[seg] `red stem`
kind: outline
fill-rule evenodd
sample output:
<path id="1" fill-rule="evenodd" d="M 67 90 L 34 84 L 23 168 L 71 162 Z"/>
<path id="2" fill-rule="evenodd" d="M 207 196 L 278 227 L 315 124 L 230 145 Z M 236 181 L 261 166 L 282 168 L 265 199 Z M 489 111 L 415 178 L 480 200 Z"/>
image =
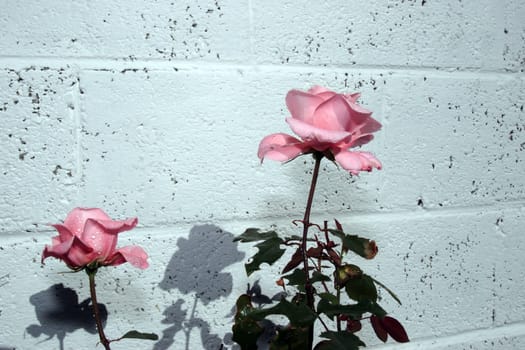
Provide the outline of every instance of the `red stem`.
<path id="1" fill-rule="evenodd" d="M 93 307 L 93 316 L 95 320 L 100 340 L 105 349 L 106 350 L 110 350 L 110 341 L 106 337 L 104 333 L 98 305 L 96 293 L 95 276 L 97 269 L 85 269 L 89 277 L 90 292 L 91 296 L 91 300 Z"/>
<path id="2" fill-rule="evenodd" d="M 303 262 L 303 267 L 305 274 L 305 281 L 306 279 L 305 287 L 307 304 L 310 309 L 315 311 L 314 304 L 314 294 L 312 285 L 310 281 L 308 261 L 307 250 L 307 244 L 308 230 L 310 226 L 310 216 L 316 185 L 320 167 L 321 160 L 323 156 L 321 153 L 314 153 L 315 163 L 308 197 L 303 222 L 303 232 L 301 246 Z M 313 335 L 314 327 L 312 324 L 309 328 L 309 337 L 308 339 L 309 349 L 312 349 L 313 343 Z"/>

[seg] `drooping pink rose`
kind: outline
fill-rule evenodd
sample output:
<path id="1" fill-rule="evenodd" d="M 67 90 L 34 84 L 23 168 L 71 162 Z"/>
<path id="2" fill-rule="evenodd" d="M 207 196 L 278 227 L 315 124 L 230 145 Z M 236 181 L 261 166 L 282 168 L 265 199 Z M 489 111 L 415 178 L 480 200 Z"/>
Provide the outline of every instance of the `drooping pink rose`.
<path id="1" fill-rule="evenodd" d="M 282 133 L 272 134 L 265 137 L 260 143 L 257 156 L 262 160 L 266 158 L 282 162 L 291 160 L 302 154 L 320 152 L 331 159 L 333 159 L 342 167 L 353 174 L 357 174 L 361 171 L 370 171 L 374 168 L 381 169 L 381 163 L 372 153 L 360 151 L 352 151 L 348 149 L 366 144 L 373 139 L 373 133 L 381 128 L 381 124 L 371 117 L 371 112 L 359 105 L 356 101 L 360 95 L 356 93 L 352 94 L 339 94 L 319 86 L 314 86 L 306 92 L 295 90 L 289 91 L 286 97 L 286 103 L 291 115 L 286 121 L 294 132 L 301 139 Z"/>
<path id="2" fill-rule="evenodd" d="M 120 221 L 113 221 L 103 210 L 96 208 L 75 208 L 68 215 L 63 224 L 52 225 L 58 232 L 58 236 L 53 237 L 51 246 L 46 245 L 42 255 L 42 262 L 48 257 L 54 257 L 62 260 L 71 268 L 77 270 L 89 266 L 94 268 L 108 265 L 115 266 L 128 262 L 134 266 L 143 269 L 148 268 L 147 253 L 139 246 L 127 246 L 116 250 L 118 235 L 121 232 L 133 229 L 138 223 L 138 218 L 131 218 Z"/>

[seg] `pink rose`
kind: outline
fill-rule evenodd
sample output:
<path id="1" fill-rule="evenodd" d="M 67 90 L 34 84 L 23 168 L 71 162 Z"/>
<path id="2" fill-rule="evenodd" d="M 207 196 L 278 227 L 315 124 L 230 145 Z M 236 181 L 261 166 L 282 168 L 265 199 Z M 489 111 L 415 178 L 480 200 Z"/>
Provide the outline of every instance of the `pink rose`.
<path id="1" fill-rule="evenodd" d="M 114 266 L 129 262 L 134 266 L 143 269 L 148 268 L 147 253 L 139 246 L 129 246 L 116 249 L 118 233 L 133 229 L 138 223 L 138 218 L 131 218 L 121 221 L 113 221 L 103 210 L 96 208 L 75 208 L 68 215 L 63 224 L 52 225 L 58 232 L 58 236 L 53 237 L 51 246 L 46 246 L 42 254 L 42 262 L 49 256 L 63 260 L 71 269 L 78 270 L 88 266 L 95 268 L 109 265 Z"/>
<path id="2" fill-rule="evenodd" d="M 286 103 L 291 115 L 286 121 L 294 132 L 300 139 L 283 133 L 279 133 L 266 136 L 259 144 L 258 157 L 262 160 L 266 158 L 283 162 L 291 160 L 302 154 L 319 152 L 338 163 L 342 167 L 353 174 L 357 174 L 361 171 L 371 171 L 374 167 L 381 170 L 381 163 L 375 156 L 368 152 L 356 151 L 349 151 L 350 148 L 360 146 L 367 143 L 373 139 L 373 133 L 381 128 L 381 124 L 371 117 L 372 113 L 359 105 L 356 101 L 360 95 L 356 93 L 352 94 L 339 94 L 319 86 L 315 86 L 306 92 L 295 90 L 289 91 L 286 97 Z"/>

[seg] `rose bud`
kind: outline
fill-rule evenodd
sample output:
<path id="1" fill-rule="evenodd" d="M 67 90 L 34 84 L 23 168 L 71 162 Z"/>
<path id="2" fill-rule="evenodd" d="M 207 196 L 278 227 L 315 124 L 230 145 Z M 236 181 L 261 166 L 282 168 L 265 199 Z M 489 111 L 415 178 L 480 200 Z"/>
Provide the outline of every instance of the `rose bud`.
<path id="1" fill-rule="evenodd" d="M 137 218 L 130 218 L 122 221 L 112 220 L 103 210 L 96 208 L 75 208 L 68 215 L 63 224 L 56 224 L 52 225 L 58 232 L 58 236 L 53 237 L 51 246 L 46 245 L 42 255 L 42 262 L 50 256 L 64 261 L 72 269 L 77 271 L 86 268 L 96 269 L 101 266 L 116 266 L 128 262 L 134 266 L 143 269 L 148 268 L 147 253 L 139 246 L 128 246 L 116 249 L 118 234 L 133 229 L 137 224 Z"/>

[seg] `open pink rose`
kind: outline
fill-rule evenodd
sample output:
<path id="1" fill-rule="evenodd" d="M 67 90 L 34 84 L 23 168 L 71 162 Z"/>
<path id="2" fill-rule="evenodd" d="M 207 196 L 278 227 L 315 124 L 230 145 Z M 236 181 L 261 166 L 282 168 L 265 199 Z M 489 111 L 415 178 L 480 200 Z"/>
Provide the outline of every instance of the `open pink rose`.
<path id="1" fill-rule="evenodd" d="M 320 152 L 337 162 L 340 166 L 353 174 L 357 174 L 361 171 L 371 171 L 374 167 L 381 170 L 381 163 L 375 156 L 368 152 L 356 151 L 349 151 L 350 148 L 360 146 L 367 143 L 373 139 L 373 133 L 381 128 L 381 124 L 371 117 L 371 113 L 356 102 L 360 94 L 339 94 L 319 86 L 315 86 L 306 92 L 294 90 L 289 91 L 286 97 L 286 103 L 291 115 L 286 121 L 294 132 L 301 139 L 282 133 L 272 134 L 265 137 L 259 144 L 258 157 L 262 160 L 266 158 L 283 162 L 291 160 L 302 154 Z"/>
<path id="2" fill-rule="evenodd" d="M 42 254 L 42 262 L 49 256 L 63 260 L 71 268 L 77 270 L 89 266 L 94 267 L 110 265 L 114 266 L 129 262 L 134 266 L 143 269 L 148 268 L 147 253 L 139 246 L 127 246 L 116 250 L 118 233 L 133 229 L 138 223 L 138 218 L 131 218 L 121 221 L 113 221 L 103 210 L 96 208 L 75 208 L 68 215 L 63 224 L 52 225 L 58 232 L 58 236 L 53 237 L 51 246 L 46 246 Z"/>

